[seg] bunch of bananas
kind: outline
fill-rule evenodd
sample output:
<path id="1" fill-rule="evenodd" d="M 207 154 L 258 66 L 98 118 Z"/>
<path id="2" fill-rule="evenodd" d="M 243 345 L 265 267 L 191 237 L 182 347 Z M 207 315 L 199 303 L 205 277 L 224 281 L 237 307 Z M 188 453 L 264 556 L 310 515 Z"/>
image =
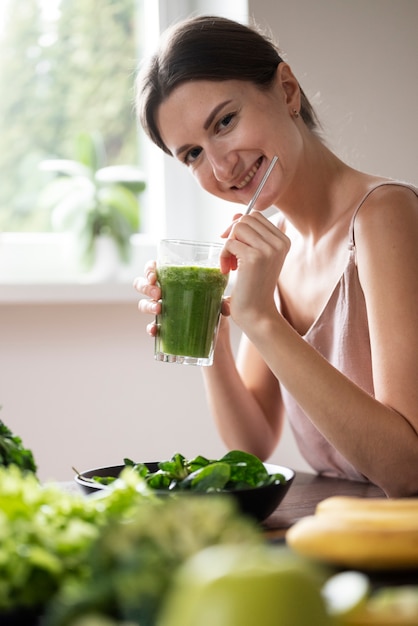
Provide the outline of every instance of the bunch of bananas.
<path id="1" fill-rule="evenodd" d="M 383 569 L 418 569 L 418 498 L 397 499 L 377 498 L 363 498 L 348 496 L 334 496 L 326 499 L 318 504 L 314 515 L 303 518 L 297 522 L 287 531 L 286 538 L 288 546 L 301 555 L 343 567 L 374 570 Z"/>

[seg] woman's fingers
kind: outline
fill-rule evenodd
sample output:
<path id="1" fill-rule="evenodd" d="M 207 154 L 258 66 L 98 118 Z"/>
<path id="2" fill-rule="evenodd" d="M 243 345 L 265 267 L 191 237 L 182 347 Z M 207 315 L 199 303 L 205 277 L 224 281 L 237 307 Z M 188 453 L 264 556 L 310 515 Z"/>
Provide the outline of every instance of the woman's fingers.
<path id="1" fill-rule="evenodd" d="M 138 310 L 142 313 L 154 315 L 158 315 L 161 311 L 161 304 L 159 301 L 151 300 L 143 298 L 139 300 L 138 305 Z"/>
<path id="2" fill-rule="evenodd" d="M 156 265 L 155 261 L 150 261 L 145 265 L 143 277 L 137 277 L 134 281 L 134 288 L 144 297 L 139 300 L 138 305 L 138 310 L 142 313 L 155 316 L 161 313 L 161 304 L 160 300 L 161 296 L 161 290 L 157 283 Z M 154 321 L 148 324 L 146 330 L 151 336 L 155 336 L 157 332 L 157 327 L 154 319 Z"/>
<path id="3" fill-rule="evenodd" d="M 144 270 L 144 274 L 147 279 L 149 279 L 149 278 L 152 273 L 155 277 L 154 283 L 156 279 L 156 261 L 154 260 L 148 260 L 145 265 Z"/>
<path id="4" fill-rule="evenodd" d="M 155 284 L 150 284 L 146 278 L 139 277 L 134 280 L 134 287 L 140 294 L 149 298 L 152 300 L 158 301 L 161 296 L 161 290 L 159 286 Z"/>
<path id="5" fill-rule="evenodd" d="M 151 336 L 154 337 L 157 335 L 158 328 L 156 323 L 155 322 L 151 322 L 153 323 L 148 324 L 146 328 L 147 333 Z"/>
<path id="6" fill-rule="evenodd" d="M 243 215 L 242 213 L 238 213 L 233 216 L 233 221 L 225 231 L 221 234 L 221 238 L 227 238 L 229 235 L 234 225 Z"/>
<path id="7" fill-rule="evenodd" d="M 141 294 L 153 300 L 158 301 L 161 297 L 161 292 L 160 288 L 157 284 L 157 278 L 156 265 L 155 261 L 148 261 L 145 266 L 144 271 L 144 276 L 137 277 L 134 281 L 133 285 L 136 290 Z"/>
<path id="8" fill-rule="evenodd" d="M 221 310 L 221 314 L 226 317 L 228 317 L 230 314 L 230 296 L 225 296 L 222 300 Z"/>
<path id="9" fill-rule="evenodd" d="M 283 260 L 289 248 L 289 241 L 286 235 L 259 212 L 255 212 L 248 215 L 245 215 L 234 221 L 226 232 L 229 232 L 228 237 L 221 255 L 221 270 L 225 273 L 238 268 L 238 259 L 243 257 L 244 251 L 251 256 L 257 252 L 263 257 L 279 254 Z"/>
<path id="10" fill-rule="evenodd" d="M 263 238 L 268 243 L 272 243 L 279 238 L 287 239 L 280 229 L 259 212 L 255 212 L 248 215 L 244 215 L 238 220 L 232 224 L 232 226 L 229 238 L 242 239 L 245 241 L 256 243 L 259 237 Z M 251 240 L 247 238 L 251 236 Z"/>

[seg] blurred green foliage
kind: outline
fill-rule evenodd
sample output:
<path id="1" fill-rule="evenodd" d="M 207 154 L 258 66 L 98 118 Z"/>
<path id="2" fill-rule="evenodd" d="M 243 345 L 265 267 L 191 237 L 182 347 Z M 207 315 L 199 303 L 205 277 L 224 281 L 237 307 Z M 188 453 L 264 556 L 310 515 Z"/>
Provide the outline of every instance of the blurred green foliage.
<path id="1" fill-rule="evenodd" d="M 133 79 L 137 62 L 137 36 L 138 0 L 9 0 L 6 6 L 5 22 L 0 41 L 0 230 L 17 231 L 44 231 L 51 230 L 49 213 L 37 207 L 37 198 L 46 181 L 46 174 L 39 171 L 38 165 L 43 159 L 60 157 L 72 153 L 74 138 L 82 132 L 98 132 L 103 136 L 108 164 L 138 163 L 138 143 L 133 101 Z"/>

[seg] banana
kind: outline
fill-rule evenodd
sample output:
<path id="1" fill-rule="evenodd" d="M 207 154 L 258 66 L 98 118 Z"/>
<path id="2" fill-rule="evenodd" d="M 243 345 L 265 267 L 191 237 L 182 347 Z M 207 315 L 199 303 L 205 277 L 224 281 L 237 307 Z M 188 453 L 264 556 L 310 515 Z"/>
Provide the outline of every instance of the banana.
<path id="1" fill-rule="evenodd" d="M 400 512 L 415 512 L 418 517 L 418 498 L 386 498 L 382 497 L 370 498 L 350 496 L 331 496 L 319 502 L 316 508 L 316 513 L 330 512 L 334 511 L 339 513 L 343 511 L 380 511 L 386 513 L 387 511 Z"/>
<path id="2" fill-rule="evenodd" d="M 287 544 L 296 552 L 308 557 L 344 567 L 366 569 L 409 568 L 418 568 L 418 499 L 401 500 L 397 501 L 380 498 L 366 499 L 346 497 L 333 497 L 323 501 L 318 505 L 314 515 L 303 518 L 294 524 L 286 533 Z"/>
<path id="3" fill-rule="evenodd" d="M 418 512 L 404 511 L 400 512 L 393 510 L 382 511 L 378 509 L 374 510 L 352 510 L 348 509 L 339 512 L 335 510 L 329 511 L 322 511 L 315 514 L 315 517 L 332 519 L 336 521 L 338 520 L 347 524 L 352 528 L 361 528 L 366 527 L 370 529 L 386 529 L 390 531 L 394 530 L 399 531 L 403 529 L 416 529 L 418 532 Z"/>

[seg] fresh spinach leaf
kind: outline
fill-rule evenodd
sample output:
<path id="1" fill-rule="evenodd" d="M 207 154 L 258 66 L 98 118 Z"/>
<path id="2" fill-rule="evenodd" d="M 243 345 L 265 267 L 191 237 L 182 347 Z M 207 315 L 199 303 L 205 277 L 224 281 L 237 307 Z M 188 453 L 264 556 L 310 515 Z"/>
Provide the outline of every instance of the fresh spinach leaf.
<path id="1" fill-rule="evenodd" d="M 173 480 L 181 480 L 187 477 L 190 471 L 187 468 L 187 463 L 185 458 L 182 454 L 176 453 L 170 461 L 165 461 L 158 463 L 159 467 L 162 471 L 167 473 Z"/>
<path id="2" fill-rule="evenodd" d="M 182 488 L 189 488 L 195 491 L 204 492 L 218 491 L 224 489 L 230 479 L 231 473 L 231 466 L 228 464 L 220 462 L 214 462 L 191 473 L 182 483 Z"/>
<path id="3" fill-rule="evenodd" d="M 154 473 L 149 473 L 149 475 L 145 477 L 147 482 L 148 486 L 154 489 L 161 490 L 165 490 L 170 488 L 172 481 L 169 474 L 161 471 L 158 471 Z"/>
<path id="4" fill-rule="evenodd" d="M 231 481 L 234 483 L 242 483 L 248 487 L 256 487 L 268 480 L 269 475 L 264 465 L 259 458 L 249 453 L 242 451 L 235 450 L 229 452 L 221 458 L 221 462 L 228 463 L 231 467 Z"/>
<path id="5" fill-rule="evenodd" d="M 214 462 L 200 455 L 198 455 L 198 456 L 191 460 L 187 461 L 187 466 L 190 472 L 192 472 L 196 470 L 204 467 Z"/>

